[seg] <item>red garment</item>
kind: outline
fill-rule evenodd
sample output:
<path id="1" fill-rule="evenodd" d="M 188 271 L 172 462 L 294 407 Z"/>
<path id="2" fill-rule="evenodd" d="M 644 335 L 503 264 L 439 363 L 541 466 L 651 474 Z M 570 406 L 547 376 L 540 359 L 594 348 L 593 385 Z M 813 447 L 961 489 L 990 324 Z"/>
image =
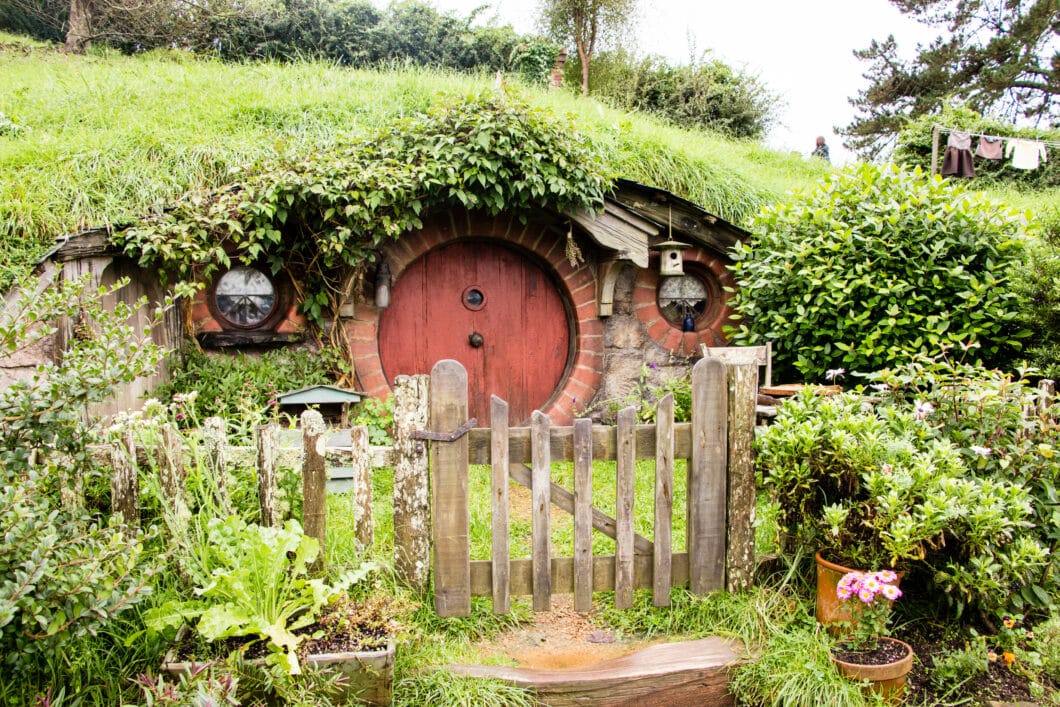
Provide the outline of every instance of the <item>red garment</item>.
<path id="1" fill-rule="evenodd" d="M 947 147 L 944 155 L 941 173 L 944 176 L 954 175 L 953 176 L 970 178 L 975 176 L 974 168 L 970 149 L 960 149 L 953 147 Z"/>

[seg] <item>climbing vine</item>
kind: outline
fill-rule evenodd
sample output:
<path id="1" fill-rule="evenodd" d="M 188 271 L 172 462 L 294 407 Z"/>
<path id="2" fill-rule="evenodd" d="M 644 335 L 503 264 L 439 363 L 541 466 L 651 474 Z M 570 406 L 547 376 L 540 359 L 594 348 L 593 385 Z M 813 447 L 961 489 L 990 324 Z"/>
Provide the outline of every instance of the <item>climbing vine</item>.
<path id="1" fill-rule="evenodd" d="M 158 268 L 173 278 L 205 280 L 234 263 L 266 263 L 274 274 L 285 269 L 302 289 L 302 310 L 318 325 L 343 301 L 356 277 L 374 260 L 379 244 L 422 226 L 421 216 L 456 205 L 493 214 L 509 210 L 524 218 L 532 210 L 549 209 L 561 212 L 576 208 L 599 210 L 611 179 L 589 141 L 576 130 L 572 119 L 530 106 L 508 95 L 485 94 L 459 100 L 449 100 L 422 115 L 397 119 L 370 136 L 293 157 L 275 157 L 247 170 L 239 180 L 212 193 L 189 195 L 172 208 L 114 236 L 120 246 L 143 266 Z"/>

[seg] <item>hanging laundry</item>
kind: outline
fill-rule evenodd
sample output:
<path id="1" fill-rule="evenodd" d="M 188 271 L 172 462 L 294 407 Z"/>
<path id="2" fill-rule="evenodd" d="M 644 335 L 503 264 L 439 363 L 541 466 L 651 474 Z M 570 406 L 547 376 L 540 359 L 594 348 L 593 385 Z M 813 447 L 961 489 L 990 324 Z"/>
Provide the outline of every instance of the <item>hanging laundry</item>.
<path id="1" fill-rule="evenodd" d="M 1001 137 L 987 136 L 980 136 L 975 155 L 985 159 L 996 160 L 1001 160 L 1003 156 L 1003 143 Z"/>
<path id="2" fill-rule="evenodd" d="M 1005 152 L 1006 156 L 1011 156 L 1012 160 L 1011 164 L 1014 168 L 1026 170 L 1038 169 L 1040 161 L 1047 161 L 1048 157 L 1045 144 L 1036 140 L 1011 139 L 1007 141 Z"/>
<path id="3" fill-rule="evenodd" d="M 952 175 L 960 177 L 975 177 L 971 148 L 971 135 L 967 132 L 952 130 L 949 135 L 945 152 L 943 158 L 941 173 L 944 176 Z"/>

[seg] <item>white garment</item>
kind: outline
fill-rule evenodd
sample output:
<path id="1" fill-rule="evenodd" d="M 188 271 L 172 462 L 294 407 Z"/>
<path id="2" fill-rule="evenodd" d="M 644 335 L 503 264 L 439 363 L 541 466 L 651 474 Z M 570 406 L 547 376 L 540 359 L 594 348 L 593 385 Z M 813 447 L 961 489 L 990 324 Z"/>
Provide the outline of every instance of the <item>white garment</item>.
<path id="1" fill-rule="evenodd" d="M 1011 139 L 1007 141 L 1005 154 L 1012 157 L 1012 167 L 1019 169 L 1031 170 L 1039 168 L 1039 158 L 1043 161 L 1047 161 L 1048 157 L 1045 144 L 1038 141 L 1018 139 Z"/>

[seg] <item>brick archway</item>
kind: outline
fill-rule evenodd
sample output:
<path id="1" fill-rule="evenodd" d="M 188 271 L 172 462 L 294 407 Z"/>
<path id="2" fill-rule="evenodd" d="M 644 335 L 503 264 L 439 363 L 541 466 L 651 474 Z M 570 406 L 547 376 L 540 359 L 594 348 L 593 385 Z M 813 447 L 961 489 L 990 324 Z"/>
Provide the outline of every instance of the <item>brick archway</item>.
<path id="1" fill-rule="evenodd" d="M 591 268 L 585 263 L 573 269 L 565 256 L 565 237 L 551 222 L 539 219 L 522 223 L 513 215 L 503 214 L 496 217 L 460 210 L 451 210 L 425 220 L 424 227 L 387 246 L 384 253 L 395 279 L 416 259 L 441 245 L 464 239 L 497 239 L 533 256 L 554 276 L 557 286 L 571 308 L 573 351 L 572 360 L 554 394 L 541 410 L 556 424 L 568 424 L 573 420 L 575 411 L 584 407 L 593 398 L 602 380 L 604 339 L 603 324 L 597 315 L 595 278 Z M 354 364 L 361 388 L 370 395 L 384 397 L 390 393 L 392 381 L 386 380 L 379 351 L 379 326 L 381 310 L 369 303 L 356 303 L 352 318 L 346 321 Z"/>

